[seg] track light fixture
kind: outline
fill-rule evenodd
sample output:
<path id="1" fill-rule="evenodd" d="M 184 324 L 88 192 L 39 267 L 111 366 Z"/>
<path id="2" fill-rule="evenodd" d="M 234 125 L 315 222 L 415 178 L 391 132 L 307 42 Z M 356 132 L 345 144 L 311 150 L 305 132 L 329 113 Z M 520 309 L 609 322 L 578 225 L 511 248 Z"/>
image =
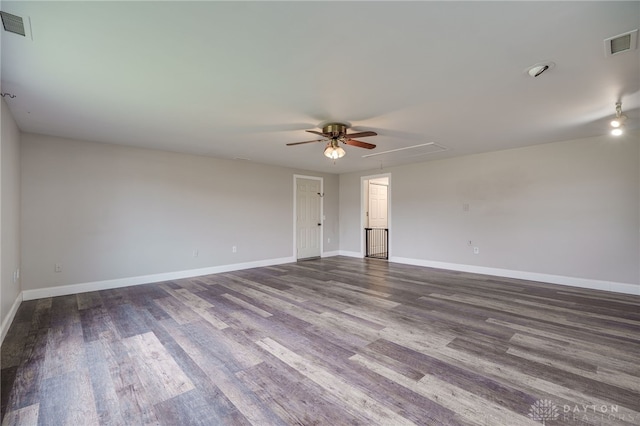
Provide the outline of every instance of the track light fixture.
<path id="1" fill-rule="evenodd" d="M 615 136 L 619 136 L 623 134 L 624 124 L 627 118 L 626 116 L 622 114 L 621 102 L 616 102 L 616 115 L 614 119 L 610 122 L 611 128 L 612 126 L 611 134 Z"/>

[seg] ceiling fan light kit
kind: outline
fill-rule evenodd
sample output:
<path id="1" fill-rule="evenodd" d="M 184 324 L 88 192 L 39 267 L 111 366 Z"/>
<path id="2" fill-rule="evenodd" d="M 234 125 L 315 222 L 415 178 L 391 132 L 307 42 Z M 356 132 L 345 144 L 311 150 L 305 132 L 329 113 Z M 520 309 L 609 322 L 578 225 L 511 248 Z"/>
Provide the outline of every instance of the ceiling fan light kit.
<path id="1" fill-rule="evenodd" d="M 288 143 L 287 146 L 291 146 L 310 143 L 328 141 L 324 151 L 324 155 L 329 158 L 335 160 L 341 158 L 346 155 L 346 151 L 340 146 L 340 143 L 367 149 L 374 149 L 376 145 L 356 140 L 351 138 L 358 137 L 358 138 L 365 137 L 376 136 L 377 132 L 367 131 L 347 134 L 348 125 L 341 123 L 329 123 L 322 128 L 322 132 L 314 130 L 307 130 L 307 132 L 321 136 L 323 139 L 300 142 Z"/>
<path id="2" fill-rule="evenodd" d="M 343 157 L 346 153 L 344 149 L 338 145 L 338 144 L 337 140 L 332 140 L 332 141 L 328 143 L 324 151 L 324 155 L 329 158 L 335 160 Z"/>
<path id="3" fill-rule="evenodd" d="M 621 102 L 616 102 L 616 115 L 614 119 L 610 122 L 611 128 L 612 126 L 611 134 L 615 136 L 621 136 L 624 132 L 624 124 L 627 118 L 626 116 L 622 114 Z"/>

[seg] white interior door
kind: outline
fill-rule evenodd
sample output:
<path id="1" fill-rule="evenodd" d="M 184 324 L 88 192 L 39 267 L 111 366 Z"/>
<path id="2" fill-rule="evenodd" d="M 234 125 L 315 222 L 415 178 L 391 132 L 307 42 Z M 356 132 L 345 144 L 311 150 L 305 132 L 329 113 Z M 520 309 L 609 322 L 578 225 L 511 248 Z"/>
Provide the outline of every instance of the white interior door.
<path id="1" fill-rule="evenodd" d="M 297 259 L 302 259 L 322 256 L 321 255 L 322 221 L 321 220 L 321 181 L 312 179 L 296 178 L 296 245 Z"/>
<path id="2" fill-rule="evenodd" d="M 370 182 L 369 187 L 369 228 L 387 228 L 388 222 L 387 222 L 388 200 L 387 202 L 388 194 L 388 188 L 386 185 L 382 185 Z"/>

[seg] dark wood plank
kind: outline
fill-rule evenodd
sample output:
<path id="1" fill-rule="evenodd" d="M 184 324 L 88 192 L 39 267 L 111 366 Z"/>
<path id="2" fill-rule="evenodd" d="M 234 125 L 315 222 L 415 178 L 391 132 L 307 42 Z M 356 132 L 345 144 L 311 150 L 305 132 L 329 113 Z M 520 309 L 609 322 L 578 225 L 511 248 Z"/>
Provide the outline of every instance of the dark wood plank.
<path id="1" fill-rule="evenodd" d="M 220 417 L 216 411 L 212 410 L 207 400 L 198 389 L 194 389 L 169 399 L 155 404 L 154 408 L 157 413 L 160 424 L 168 426 L 180 425 L 207 426 L 219 424 L 224 424 L 224 417 Z"/>
<path id="2" fill-rule="evenodd" d="M 85 367 L 48 378 L 42 381 L 39 391 L 40 408 L 39 417 L 42 421 L 53 423 L 54 418 L 56 424 L 75 425 L 83 424 L 90 425 L 98 425 L 98 419 L 95 400 L 88 371 Z"/>

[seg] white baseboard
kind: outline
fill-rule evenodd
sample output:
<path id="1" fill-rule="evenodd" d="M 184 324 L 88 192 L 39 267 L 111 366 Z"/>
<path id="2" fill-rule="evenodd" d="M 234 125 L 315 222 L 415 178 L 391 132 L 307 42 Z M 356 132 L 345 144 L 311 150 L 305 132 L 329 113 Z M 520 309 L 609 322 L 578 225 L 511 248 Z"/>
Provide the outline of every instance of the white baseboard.
<path id="1" fill-rule="evenodd" d="M 351 251 L 339 250 L 339 255 L 341 256 L 354 257 L 359 258 L 363 258 L 364 256 L 359 252 Z"/>
<path id="2" fill-rule="evenodd" d="M 337 251 L 331 251 L 322 253 L 321 257 L 323 258 L 328 257 L 334 257 L 340 255 L 340 252 L 336 250 Z"/>
<path id="3" fill-rule="evenodd" d="M 425 260 L 399 257 L 392 257 L 388 261 L 398 263 L 458 271 L 503 277 L 519 279 L 591 289 L 600 290 L 636 295 L 640 295 L 640 285 L 607 281 L 596 280 L 531 272 L 468 265 Z"/>
<path id="4" fill-rule="evenodd" d="M 17 297 L 10 309 L 8 313 L 2 321 L 0 329 L 0 345 L 3 341 L 14 319 L 18 309 L 20 305 L 23 300 L 23 292 L 20 292 Z"/>
<path id="5" fill-rule="evenodd" d="M 2 321 L 1 336 L 3 340 L 21 302 L 29 300 L 123 287 L 172 280 L 260 267 L 292 263 L 296 261 L 294 257 L 285 257 L 205 268 L 125 278 L 75 284 L 30 290 L 25 290 L 20 293 L 6 317 Z M 489 275 L 535 281 L 636 295 L 640 295 L 640 285 L 537 273 L 442 262 L 400 257 L 391 257 L 388 261 L 398 263 Z M 340 250 L 335 252 L 324 252 L 322 257 L 341 256 L 363 258 L 362 254 L 358 252 Z"/>
<path id="6" fill-rule="evenodd" d="M 23 291 L 23 300 L 29 300 L 60 296 L 102 290 L 111 289 L 136 285 L 179 279 L 190 278 L 205 275 L 221 273 L 253 268 L 277 265 L 295 262 L 294 257 L 286 257 L 226 265 L 197 269 L 156 274 L 116 279 L 82 283 Z"/>

